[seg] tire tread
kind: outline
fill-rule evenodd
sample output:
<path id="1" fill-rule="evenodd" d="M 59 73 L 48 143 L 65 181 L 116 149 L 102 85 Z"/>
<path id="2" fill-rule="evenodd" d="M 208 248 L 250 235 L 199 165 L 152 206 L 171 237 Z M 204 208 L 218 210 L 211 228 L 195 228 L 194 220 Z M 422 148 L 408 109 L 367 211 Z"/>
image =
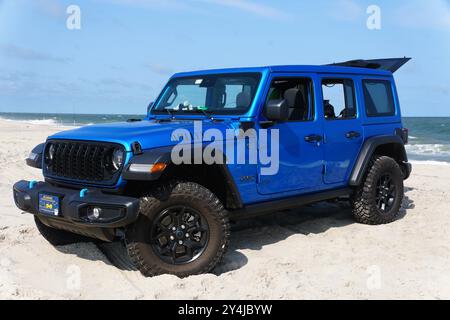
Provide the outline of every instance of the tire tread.
<path id="1" fill-rule="evenodd" d="M 225 235 L 222 240 L 222 244 L 215 257 L 196 274 L 200 274 L 207 273 L 214 269 L 214 267 L 220 263 L 229 246 L 230 230 L 230 225 L 227 212 L 218 198 L 210 191 L 204 187 L 196 183 L 190 182 L 175 181 L 168 184 L 157 187 L 145 196 L 141 198 L 141 212 L 148 212 L 156 208 L 160 202 L 158 199 L 164 198 L 168 193 L 172 196 L 177 196 L 189 199 L 201 200 L 211 207 L 219 220 Z M 131 261 L 135 266 L 144 276 L 149 277 L 165 274 L 165 270 L 158 265 L 157 261 L 151 262 L 145 261 L 141 253 L 138 243 L 134 242 L 126 243 L 127 250 Z M 193 274 L 182 273 L 176 274 L 181 277 L 185 277 Z"/>
<path id="2" fill-rule="evenodd" d="M 374 210 L 373 202 L 373 186 L 377 183 L 376 179 L 379 172 L 382 171 L 384 166 L 388 164 L 394 166 L 394 170 L 398 170 L 401 174 L 401 168 L 394 159 L 386 156 L 375 155 L 370 162 L 363 184 L 357 188 L 352 200 L 352 209 L 354 217 L 356 221 L 363 224 L 374 225 L 386 224 L 395 221 L 399 213 L 397 209 L 396 214 L 387 219 Z M 403 189 L 400 196 L 403 197 Z M 402 199 L 400 199 L 401 204 Z"/>

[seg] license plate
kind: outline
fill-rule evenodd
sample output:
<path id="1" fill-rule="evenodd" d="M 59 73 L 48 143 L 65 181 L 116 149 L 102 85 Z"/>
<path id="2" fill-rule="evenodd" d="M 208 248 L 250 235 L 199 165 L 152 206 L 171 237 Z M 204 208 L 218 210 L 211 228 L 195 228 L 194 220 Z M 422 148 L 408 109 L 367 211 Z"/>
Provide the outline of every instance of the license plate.
<path id="1" fill-rule="evenodd" d="M 59 197 L 50 195 L 43 194 L 39 194 L 39 209 L 40 213 L 41 213 L 54 216 L 58 216 L 60 212 Z"/>

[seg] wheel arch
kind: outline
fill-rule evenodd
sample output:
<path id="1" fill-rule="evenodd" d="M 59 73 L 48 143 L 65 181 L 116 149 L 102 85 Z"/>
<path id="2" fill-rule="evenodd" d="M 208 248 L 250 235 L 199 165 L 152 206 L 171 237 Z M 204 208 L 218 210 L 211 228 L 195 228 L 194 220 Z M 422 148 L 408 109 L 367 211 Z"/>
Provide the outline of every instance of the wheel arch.
<path id="1" fill-rule="evenodd" d="M 161 148 L 146 151 L 140 155 L 133 157 L 127 166 L 124 171 L 123 177 L 127 182 L 125 189 L 125 193 L 136 193 L 136 191 L 150 188 L 156 184 L 173 180 L 178 180 L 195 182 L 209 189 L 219 198 L 226 209 L 239 209 L 243 207 L 243 203 L 239 191 L 226 163 L 226 156 L 221 155 L 224 160 L 222 164 L 194 164 L 193 158 L 190 164 L 183 164 L 177 165 L 172 162 L 171 157 L 171 147 Z M 143 164 L 152 164 L 162 162 L 167 165 L 166 169 L 161 173 L 152 174 L 148 173 L 133 173 L 128 170 L 132 163 Z"/>
<path id="2" fill-rule="evenodd" d="M 399 164 L 403 171 L 405 178 L 408 178 L 407 164 L 408 160 L 403 140 L 398 136 L 379 136 L 375 137 L 369 138 L 364 144 L 355 163 L 349 182 L 350 186 L 358 186 L 361 184 L 369 165 L 370 161 L 374 155 L 381 155 L 391 157 Z"/>

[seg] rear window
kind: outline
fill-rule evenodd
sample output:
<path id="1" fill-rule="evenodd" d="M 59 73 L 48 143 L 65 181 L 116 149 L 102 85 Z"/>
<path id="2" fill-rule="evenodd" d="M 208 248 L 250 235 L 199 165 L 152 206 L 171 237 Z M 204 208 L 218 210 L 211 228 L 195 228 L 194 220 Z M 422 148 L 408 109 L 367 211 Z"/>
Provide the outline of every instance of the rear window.
<path id="1" fill-rule="evenodd" d="M 392 116 L 395 115 L 395 109 L 393 97 L 392 89 L 390 81 L 376 80 L 364 80 L 363 83 L 365 103 L 365 107 L 367 116 L 372 117 Z"/>

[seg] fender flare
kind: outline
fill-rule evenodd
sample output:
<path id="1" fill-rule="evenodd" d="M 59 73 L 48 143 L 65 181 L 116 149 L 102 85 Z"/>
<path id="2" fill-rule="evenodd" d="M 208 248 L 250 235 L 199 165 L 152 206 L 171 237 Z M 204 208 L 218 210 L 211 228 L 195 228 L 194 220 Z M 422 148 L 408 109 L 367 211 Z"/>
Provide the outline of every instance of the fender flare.
<path id="1" fill-rule="evenodd" d="M 144 151 L 137 155 L 134 155 L 129 162 L 124 168 L 122 174 L 123 179 L 131 181 L 150 181 L 157 180 L 161 176 L 162 172 L 154 173 L 134 172 L 130 171 L 131 165 L 136 164 L 147 164 L 149 165 L 159 163 L 163 163 L 167 164 L 167 165 L 171 163 L 171 153 L 172 147 L 164 147 L 162 148 L 152 149 Z"/>
<path id="2" fill-rule="evenodd" d="M 147 173 L 131 172 L 129 169 L 132 164 L 147 164 L 164 163 L 168 165 L 172 164 L 171 154 L 173 146 L 164 147 L 153 149 L 143 151 L 141 154 L 133 156 L 129 162 L 124 168 L 122 175 L 123 179 L 129 181 L 156 181 L 162 176 L 163 172 L 151 173 Z M 215 164 L 219 169 L 224 178 L 224 181 L 229 189 L 238 209 L 244 205 L 235 181 L 225 161 L 223 164 Z M 224 158 L 225 160 L 225 155 L 222 154 Z"/>
<path id="3" fill-rule="evenodd" d="M 370 161 L 374 153 L 377 148 L 383 145 L 392 144 L 398 145 L 400 149 L 400 158 L 395 160 L 400 161 L 400 164 L 409 162 L 408 160 L 405 148 L 404 143 L 400 136 L 395 135 L 391 136 L 380 136 L 374 137 L 367 139 L 363 146 L 355 163 L 352 173 L 350 177 L 349 186 L 357 186 L 361 185 L 363 178 L 365 173 L 368 168 Z"/>
<path id="4" fill-rule="evenodd" d="M 33 149 L 30 154 L 30 155 L 33 154 L 36 156 L 33 159 L 29 157 L 26 158 L 26 164 L 31 167 L 39 169 L 42 169 L 43 155 L 44 151 L 45 143 L 42 143 L 33 148 Z"/>

